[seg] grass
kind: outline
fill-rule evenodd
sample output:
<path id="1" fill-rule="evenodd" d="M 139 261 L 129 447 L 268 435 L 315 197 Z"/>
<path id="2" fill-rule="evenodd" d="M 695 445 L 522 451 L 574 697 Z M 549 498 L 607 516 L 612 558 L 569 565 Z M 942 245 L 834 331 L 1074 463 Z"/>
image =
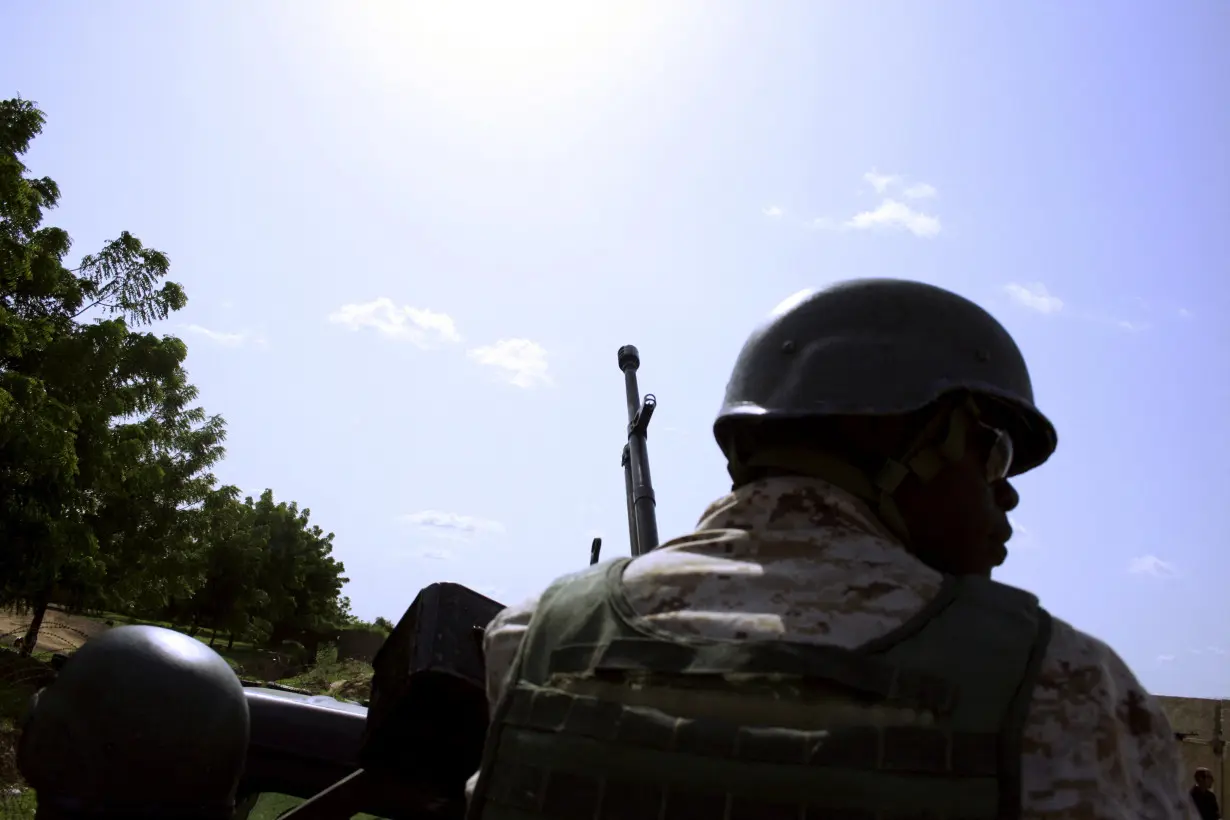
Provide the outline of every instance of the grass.
<path id="1" fill-rule="evenodd" d="M 24 680 L 12 670 L 0 668 L 0 816 L 7 820 L 34 816 L 35 798 L 33 791 L 26 787 L 19 774 L 16 764 L 16 744 L 19 736 L 18 725 L 29 703 L 29 699 L 35 690 L 31 682 Z"/>
<path id="2" fill-rule="evenodd" d="M 33 789 L 0 786 L 0 818 L 7 820 L 26 820 L 35 816 L 37 805 L 36 797 Z"/>
<path id="3" fill-rule="evenodd" d="M 286 811 L 297 806 L 303 801 L 299 798 L 282 794 L 272 793 L 265 793 L 260 797 L 248 816 L 248 820 L 274 820 Z M 379 818 L 368 814 L 360 813 L 353 816 L 353 820 L 379 820 Z"/>
<path id="4" fill-rule="evenodd" d="M 352 660 L 337 661 L 336 647 L 328 646 L 318 651 L 315 663 L 300 675 L 277 682 L 316 693 L 341 699 L 365 703 L 370 698 L 371 682 L 373 671 L 371 666 L 360 661 Z"/>
<path id="5" fill-rule="evenodd" d="M 313 665 L 299 675 L 286 678 L 281 674 L 289 664 L 280 664 L 274 658 L 278 653 L 258 647 L 249 641 L 235 640 L 228 649 L 228 634 L 201 627 L 195 637 L 207 646 L 216 633 L 215 644 L 211 647 L 229 663 L 239 676 L 268 680 L 347 700 L 366 701 L 370 695 L 371 666 L 355 661 L 337 662 L 335 648 L 326 648 L 319 651 Z M 116 624 L 136 624 L 157 626 L 187 633 L 182 625 L 108 612 L 96 615 L 86 616 L 99 621 L 110 621 Z M 387 635 L 387 631 L 367 624 L 368 630 Z"/>

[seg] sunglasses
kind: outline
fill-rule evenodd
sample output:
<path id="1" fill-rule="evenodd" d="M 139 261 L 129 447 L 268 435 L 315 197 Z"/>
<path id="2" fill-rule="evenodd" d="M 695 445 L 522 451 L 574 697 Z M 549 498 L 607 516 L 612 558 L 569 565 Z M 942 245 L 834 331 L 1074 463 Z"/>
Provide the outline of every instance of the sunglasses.
<path id="1" fill-rule="evenodd" d="M 1006 479 L 1012 467 L 1014 456 L 1014 445 L 1011 437 L 1007 432 L 978 421 L 977 426 L 980 433 L 980 438 L 984 439 L 987 454 L 986 465 L 986 477 L 989 484 Z"/>

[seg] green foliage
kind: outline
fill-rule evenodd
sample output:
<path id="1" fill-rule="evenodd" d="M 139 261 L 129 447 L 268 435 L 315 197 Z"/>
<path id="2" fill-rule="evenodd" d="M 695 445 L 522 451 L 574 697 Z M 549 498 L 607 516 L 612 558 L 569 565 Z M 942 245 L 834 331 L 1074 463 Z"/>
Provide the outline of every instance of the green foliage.
<path id="1" fill-rule="evenodd" d="M 248 820 L 276 820 L 288 811 L 304 802 L 302 798 L 278 793 L 267 792 L 261 794 L 257 802 L 248 815 Z M 379 820 L 373 815 L 361 813 L 353 815 L 352 820 Z"/>
<path id="2" fill-rule="evenodd" d="M 180 285 L 162 282 L 168 271 L 168 259 L 126 233 L 71 271 L 62 263 L 72 243 L 62 230 L 42 227 L 43 211 L 56 205 L 60 193 L 53 180 L 28 178 L 21 158 L 45 120 L 34 104 L 18 99 L 0 103 L 0 354 L 0 539 L 14 547 L 5 554 L 3 598 L 42 606 L 62 574 L 100 587 L 108 568 L 130 563 L 162 581 L 181 573 L 183 532 L 189 525 L 180 508 L 211 478 L 202 473 L 222 456 L 223 422 L 187 405 L 196 396 L 182 367 L 188 349 L 178 338 L 131 331 L 128 323 L 146 324 L 183 307 L 187 300 Z M 158 543 L 158 551 L 142 551 L 139 563 L 130 561 L 143 536 Z M 115 317 L 78 322 L 81 315 L 96 305 Z M 120 526 L 107 527 L 119 505 L 132 517 Z M 145 502 L 132 510 L 134 497 Z"/>
<path id="3" fill-rule="evenodd" d="M 382 617 L 378 617 L 372 622 L 366 622 L 358 619 L 354 619 L 345 625 L 346 630 L 350 630 L 370 632 L 382 635 L 387 636 L 392 632 L 394 626 L 389 620 Z"/>
<path id="4" fill-rule="evenodd" d="M 318 651 L 313 663 L 301 674 L 282 682 L 316 693 L 330 696 L 345 700 L 363 701 L 370 698 L 370 689 L 373 672 L 372 666 L 357 660 L 338 661 L 336 646 L 326 646 Z"/>
<path id="5" fill-rule="evenodd" d="M 300 510 L 295 502 L 275 502 L 272 491 L 266 490 L 258 501 L 249 497 L 240 501 L 235 487 L 223 487 L 210 493 L 202 507 L 204 558 L 203 582 L 181 608 L 178 616 L 242 637 L 260 637 L 274 645 L 305 636 L 328 636 L 350 621 L 349 602 L 340 592 L 346 581 L 343 564 L 331 557 L 333 536 L 310 523 L 310 510 Z"/>
<path id="6" fill-rule="evenodd" d="M 350 619 L 343 565 L 331 557 L 332 541 L 295 503 L 274 502 L 272 492 L 241 501 L 235 487 L 217 487 L 212 469 L 224 457 L 225 421 L 195 405 L 198 395 L 184 367 L 188 348 L 181 339 L 144 329 L 187 305 L 184 288 L 169 280 L 170 259 L 125 231 L 71 268 L 64 263 L 72 244 L 66 231 L 43 225 L 44 215 L 58 203 L 61 191 L 52 179 L 32 177 L 22 160 L 46 119 L 32 101 L 0 100 L 0 545 L 0 605 L 29 604 L 35 612 L 33 634 L 53 593 L 89 609 L 163 614 L 167 619 L 227 632 L 230 639 L 249 637 L 277 642 L 335 630 Z"/>

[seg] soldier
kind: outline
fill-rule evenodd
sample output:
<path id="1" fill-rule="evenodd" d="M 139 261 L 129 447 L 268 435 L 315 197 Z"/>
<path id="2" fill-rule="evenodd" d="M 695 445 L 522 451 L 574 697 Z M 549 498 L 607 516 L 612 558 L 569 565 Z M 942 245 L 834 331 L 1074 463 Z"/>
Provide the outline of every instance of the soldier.
<path id="1" fill-rule="evenodd" d="M 990 581 L 990 571 L 1004 561 L 1017 494 L 1007 480 L 1044 463 L 1057 446 L 1055 429 L 1034 405 L 1031 381 L 1018 347 L 998 321 L 972 302 L 939 288 L 909 281 L 861 279 L 788 301 L 747 341 L 736 363 L 714 431 L 733 480 L 732 493 L 709 506 L 695 531 L 634 559 L 618 559 L 560 579 L 540 597 L 498 615 L 484 637 L 493 723 L 470 805 L 471 818 L 586 817 L 805 818 L 926 816 L 972 818 L 1187 818 L 1189 810 L 1171 727 L 1164 713 L 1111 648 L 1045 612 L 1032 594 Z"/>
<path id="2" fill-rule="evenodd" d="M 249 715 L 243 687 L 225 660 L 201 641 L 174 631 L 150 626 L 121 626 L 90 640 L 66 662 L 54 682 L 36 695 L 18 744 L 17 762 L 22 775 L 37 792 L 37 820 L 82 820 L 86 818 L 148 818 L 152 820 L 223 820 L 232 816 L 238 782 L 245 763 L 249 733 Z"/>

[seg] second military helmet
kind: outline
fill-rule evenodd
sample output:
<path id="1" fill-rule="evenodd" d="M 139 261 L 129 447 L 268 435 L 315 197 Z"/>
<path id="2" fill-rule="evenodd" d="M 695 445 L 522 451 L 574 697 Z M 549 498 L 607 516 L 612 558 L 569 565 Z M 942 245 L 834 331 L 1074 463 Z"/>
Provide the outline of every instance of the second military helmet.
<path id="1" fill-rule="evenodd" d="M 979 305 L 949 291 L 920 282 L 892 279 L 850 280 L 787 300 L 749 337 L 736 361 L 713 432 L 727 456 L 741 423 L 845 415 L 895 415 L 920 410 L 948 393 L 971 392 L 1013 439 L 1015 454 L 1010 475 L 1020 474 L 1045 463 L 1058 445 L 1052 423 L 1035 407 L 1031 378 L 1019 349 L 1004 327 Z"/>
<path id="2" fill-rule="evenodd" d="M 244 768 L 249 737 L 249 713 L 242 684 L 225 660 L 202 642 L 172 630 L 149 626 L 122 626 L 91 639 L 71 656 L 53 682 L 36 696 L 19 741 L 17 763 L 24 777 L 36 789 L 41 814 L 58 817 L 112 816 L 160 818 L 166 820 L 221 820 L 232 815 L 238 782 Z"/>

